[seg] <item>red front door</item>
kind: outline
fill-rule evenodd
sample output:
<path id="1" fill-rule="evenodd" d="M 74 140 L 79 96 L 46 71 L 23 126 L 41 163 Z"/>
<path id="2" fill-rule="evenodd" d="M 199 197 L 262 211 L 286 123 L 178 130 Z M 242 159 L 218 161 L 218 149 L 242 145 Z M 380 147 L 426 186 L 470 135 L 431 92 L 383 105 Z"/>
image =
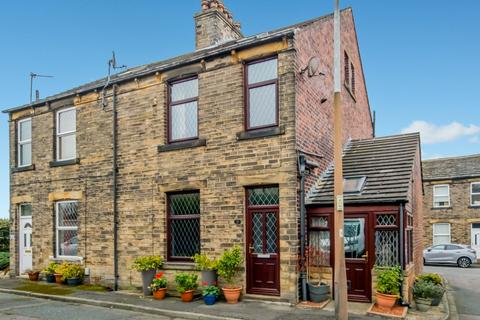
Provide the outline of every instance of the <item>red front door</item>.
<path id="1" fill-rule="evenodd" d="M 368 214 L 357 214 L 355 215 L 345 215 L 344 222 L 344 243 L 346 269 L 347 281 L 348 297 L 350 301 L 364 301 L 369 302 L 371 299 L 371 269 L 369 261 L 369 254 L 372 254 L 369 249 L 371 245 L 368 218 Z"/>
<path id="2" fill-rule="evenodd" d="M 267 295 L 280 295 L 279 266 L 280 266 L 279 253 L 279 210 L 278 205 L 272 204 L 257 206 L 258 205 L 247 204 L 246 221 L 246 229 L 247 233 L 246 237 L 247 287 L 247 293 Z"/>

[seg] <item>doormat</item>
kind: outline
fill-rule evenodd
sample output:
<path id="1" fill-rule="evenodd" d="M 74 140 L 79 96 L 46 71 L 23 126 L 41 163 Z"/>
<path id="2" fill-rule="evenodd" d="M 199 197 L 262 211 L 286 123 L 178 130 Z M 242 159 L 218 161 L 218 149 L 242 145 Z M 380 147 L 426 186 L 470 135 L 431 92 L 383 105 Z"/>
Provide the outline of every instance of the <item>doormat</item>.
<path id="1" fill-rule="evenodd" d="M 304 308 L 306 308 L 323 309 L 330 301 L 330 299 L 328 299 L 322 302 L 318 303 L 317 303 L 309 301 L 303 301 L 296 305 L 299 307 Z"/>
<path id="2" fill-rule="evenodd" d="M 372 305 L 367 312 L 367 315 L 374 315 L 395 319 L 405 319 L 407 314 L 408 309 L 409 308 L 396 305 L 391 309 L 381 307 L 376 304 L 372 304 Z"/>

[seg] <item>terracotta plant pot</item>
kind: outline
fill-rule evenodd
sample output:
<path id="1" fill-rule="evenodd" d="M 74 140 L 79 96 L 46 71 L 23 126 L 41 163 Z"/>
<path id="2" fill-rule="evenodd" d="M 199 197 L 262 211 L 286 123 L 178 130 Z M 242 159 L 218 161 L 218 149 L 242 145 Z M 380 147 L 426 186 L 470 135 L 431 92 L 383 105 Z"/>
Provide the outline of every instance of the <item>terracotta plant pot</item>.
<path id="1" fill-rule="evenodd" d="M 381 307 L 389 309 L 393 308 L 397 300 L 397 296 L 395 295 L 381 294 L 383 293 L 376 292 L 377 304 L 380 308 Z"/>
<path id="2" fill-rule="evenodd" d="M 194 290 L 191 290 L 187 291 L 183 292 L 185 293 L 181 293 L 181 300 L 184 302 L 191 302 L 193 300 L 193 296 Z"/>
<path id="3" fill-rule="evenodd" d="M 62 277 L 64 276 L 61 274 L 56 274 L 54 275 L 55 277 L 55 282 L 58 284 L 62 284 L 63 282 Z"/>
<path id="4" fill-rule="evenodd" d="M 29 272 L 28 274 L 30 282 L 31 281 L 38 281 L 39 279 L 39 272 Z"/>
<path id="5" fill-rule="evenodd" d="M 242 289 L 241 287 L 239 288 L 222 288 L 226 301 L 229 304 L 234 304 L 238 303 Z"/>
<path id="6" fill-rule="evenodd" d="M 166 292 L 166 288 L 161 288 L 156 291 L 153 291 L 153 295 L 154 299 L 161 300 L 163 300 L 165 298 Z"/>

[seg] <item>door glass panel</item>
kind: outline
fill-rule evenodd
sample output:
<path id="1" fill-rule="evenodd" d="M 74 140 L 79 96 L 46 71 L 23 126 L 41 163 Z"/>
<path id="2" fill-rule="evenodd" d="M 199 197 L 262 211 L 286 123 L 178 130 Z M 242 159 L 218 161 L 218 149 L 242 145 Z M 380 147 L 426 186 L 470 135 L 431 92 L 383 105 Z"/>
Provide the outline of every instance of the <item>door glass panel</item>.
<path id="1" fill-rule="evenodd" d="M 328 218 L 326 217 L 312 217 L 311 220 L 311 227 L 328 228 Z"/>
<path id="2" fill-rule="evenodd" d="M 32 215 L 32 211 L 31 206 L 30 204 L 24 204 L 20 205 L 20 214 L 22 217 L 26 216 L 30 216 Z"/>
<path id="3" fill-rule="evenodd" d="M 260 213 L 255 213 L 253 214 L 252 223 L 252 242 L 254 253 L 263 253 L 263 242 L 262 235 L 263 227 L 262 214 Z"/>
<path id="4" fill-rule="evenodd" d="M 366 251 L 365 240 L 365 234 L 364 230 L 365 224 L 365 218 L 350 218 L 344 220 L 344 242 L 345 258 L 362 258 Z"/>
<path id="5" fill-rule="evenodd" d="M 267 213 L 266 216 L 266 239 L 267 253 L 277 253 L 277 217 L 275 213 Z"/>
<path id="6" fill-rule="evenodd" d="M 27 247 L 27 241 L 26 237 L 27 237 L 26 233 L 24 233 L 24 247 Z"/>

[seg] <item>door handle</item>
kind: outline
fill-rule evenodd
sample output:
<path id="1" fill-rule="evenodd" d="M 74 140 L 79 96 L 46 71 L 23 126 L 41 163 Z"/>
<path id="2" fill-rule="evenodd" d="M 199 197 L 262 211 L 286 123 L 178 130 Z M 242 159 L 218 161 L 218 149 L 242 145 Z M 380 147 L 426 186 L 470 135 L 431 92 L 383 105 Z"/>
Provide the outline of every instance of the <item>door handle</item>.
<path id="1" fill-rule="evenodd" d="M 362 254 L 361 258 L 368 259 L 368 251 L 363 255 Z"/>

